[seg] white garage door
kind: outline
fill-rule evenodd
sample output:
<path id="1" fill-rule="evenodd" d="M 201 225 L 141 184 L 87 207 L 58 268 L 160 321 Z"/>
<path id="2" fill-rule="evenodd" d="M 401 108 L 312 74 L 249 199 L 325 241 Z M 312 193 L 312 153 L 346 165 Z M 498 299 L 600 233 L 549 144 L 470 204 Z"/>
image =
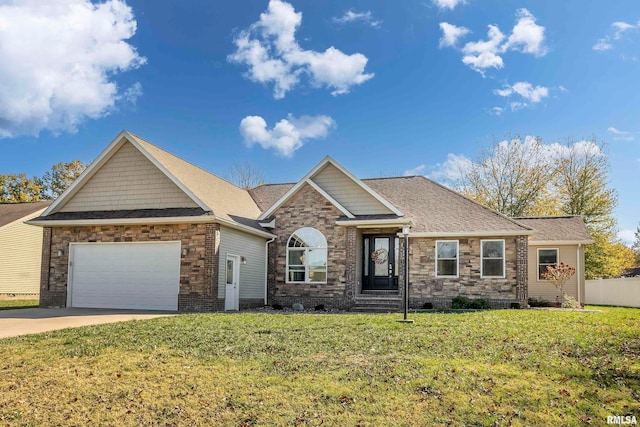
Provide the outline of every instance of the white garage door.
<path id="1" fill-rule="evenodd" d="M 166 310 L 177 310 L 180 273 L 180 242 L 152 243 L 71 243 L 70 248 L 70 289 L 68 295 L 68 306 L 75 307 Z"/>

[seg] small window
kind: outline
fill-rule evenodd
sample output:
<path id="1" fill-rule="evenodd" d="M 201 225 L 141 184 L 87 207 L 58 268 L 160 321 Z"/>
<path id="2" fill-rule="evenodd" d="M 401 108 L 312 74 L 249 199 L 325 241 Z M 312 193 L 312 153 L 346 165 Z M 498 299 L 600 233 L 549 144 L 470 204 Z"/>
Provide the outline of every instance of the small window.
<path id="1" fill-rule="evenodd" d="M 481 277 L 490 278 L 505 278 L 505 240 L 481 240 Z"/>
<path id="2" fill-rule="evenodd" d="M 323 234 L 314 228 L 308 227 L 303 227 L 292 234 L 287 245 L 287 282 L 312 283 L 326 283 L 327 277 L 327 243 Z"/>
<path id="3" fill-rule="evenodd" d="M 541 276 L 547 271 L 547 267 L 553 266 L 558 264 L 558 249 L 538 249 L 538 280 L 546 280 Z"/>
<path id="4" fill-rule="evenodd" d="M 459 243 L 456 239 L 455 241 L 436 241 L 436 277 L 458 277 L 458 255 L 459 251 L 458 249 Z"/>

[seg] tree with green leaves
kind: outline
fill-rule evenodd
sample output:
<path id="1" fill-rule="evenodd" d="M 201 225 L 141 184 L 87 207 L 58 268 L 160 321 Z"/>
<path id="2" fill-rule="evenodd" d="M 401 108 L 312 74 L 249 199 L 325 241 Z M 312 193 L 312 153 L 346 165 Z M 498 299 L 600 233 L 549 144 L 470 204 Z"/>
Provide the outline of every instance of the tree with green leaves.
<path id="1" fill-rule="evenodd" d="M 42 177 L 34 176 L 30 178 L 24 173 L 14 174 L 0 174 L 0 202 L 11 203 L 34 202 L 32 201 L 51 200 L 57 198 L 67 187 L 73 183 L 86 167 L 83 163 L 77 160 L 67 163 L 60 163 L 53 165 L 51 170 L 46 172 Z"/>
<path id="2" fill-rule="evenodd" d="M 459 171 L 458 191 L 481 203 L 510 217 L 527 216 L 581 215 L 596 242 L 585 249 L 585 266 L 587 278 L 600 277 L 618 277 L 624 268 L 630 267 L 628 253 L 616 236 L 616 223 L 613 212 L 617 202 L 617 193 L 609 186 L 608 177 L 609 165 L 604 143 L 595 139 L 579 141 L 568 140 L 565 144 L 544 144 L 540 138 L 528 137 L 524 139 L 510 137 L 504 141 L 494 144 L 489 150 L 482 152 L 477 160 L 466 163 Z"/>
<path id="3" fill-rule="evenodd" d="M 38 201 L 43 200 L 43 184 L 41 179 L 36 176 L 29 178 L 23 173 L 15 174 L 3 175 L 0 181 L 3 185 L 0 191 L 0 202 L 19 203 L 23 202 Z"/>
<path id="4" fill-rule="evenodd" d="M 85 170 L 87 166 L 77 159 L 68 163 L 61 162 L 53 165 L 50 171 L 48 171 L 43 175 L 42 180 L 44 187 L 44 191 L 43 198 L 47 200 L 51 200 L 55 199 L 61 195 L 78 177 Z"/>

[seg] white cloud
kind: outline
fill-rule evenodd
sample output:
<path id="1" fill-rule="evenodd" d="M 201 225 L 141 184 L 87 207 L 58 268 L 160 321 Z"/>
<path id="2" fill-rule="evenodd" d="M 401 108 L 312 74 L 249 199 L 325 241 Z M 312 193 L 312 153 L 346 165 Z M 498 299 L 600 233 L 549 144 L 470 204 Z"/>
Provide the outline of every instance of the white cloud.
<path id="1" fill-rule="evenodd" d="M 472 164 L 472 161 L 463 155 L 458 155 L 451 153 L 449 153 L 445 162 L 436 164 L 427 176 L 431 179 L 448 183 L 454 183 L 462 177 L 464 171 L 470 168 Z"/>
<path id="2" fill-rule="evenodd" d="M 453 10 L 457 5 L 462 4 L 466 4 L 466 0 L 432 0 L 433 4 L 435 4 L 438 8 L 442 9 L 446 9 Z"/>
<path id="3" fill-rule="evenodd" d="M 635 231 L 633 230 L 627 229 L 623 229 L 618 232 L 617 236 L 624 244 L 628 245 L 632 245 L 636 238 L 635 237 Z"/>
<path id="4" fill-rule="evenodd" d="M 545 27 L 536 24 L 536 18 L 525 8 L 517 10 L 516 16 L 519 18 L 510 35 L 506 43 L 502 48 L 503 52 L 510 49 L 538 56 L 543 56 L 547 53 L 547 49 L 544 45 L 544 37 Z"/>
<path id="5" fill-rule="evenodd" d="M 76 131 L 78 126 L 87 119 L 97 119 L 108 114 L 122 97 L 114 78 L 118 73 L 138 67 L 146 62 L 127 41 L 136 33 L 136 22 L 131 8 L 122 0 L 110 0 L 95 4 L 88 0 L 69 0 L 41 1 L 3 2 L 0 6 L 0 104 L 0 137 L 11 137 L 21 135 L 37 135 L 45 129 L 55 133 Z M 131 93 L 124 93 L 124 99 L 130 99 Z"/>
<path id="6" fill-rule="evenodd" d="M 464 36 L 470 32 L 469 28 L 464 27 L 460 27 L 450 24 L 446 22 L 441 22 L 439 25 L 444 35 L 440 38 L 439 47 L 452 47 L 456 45 L 458 39 Z"/>
<path id="7" fill-rule="evenodd" d="M 334 23 L 343 24 L 360 21 L 365 23 L 375 28 L 379 28 L 383 21 L 373 19 L 371 11 L 361 12 L 354 12 L 353 10 L 349 10 L 341 17 L 333 17 L 332 20 Z"/>
<path id="8" fill-rule="evenodd" d="M 124 91 L 123 98 L 128 104 L 135 105 L 139 97 L 143 95 L 142 85 L 138 81 Z"/>
<path id="9" fill-rule="evenodd" d="M 596 43 L 592 48 L 593 50 L 600 51 L 604 51 L 609 50 L 613 48 L 612 44 L 608 42 L 608 39 L 604 38 L 606 39 L 599 39 Z"/>
<path id="10" fill-rule="evenodd" d="M 607 130 L 615 135 L 617 135 L 612 139 L 617 140 L 632 141 L 635 139 L 633 134 L 632 132 L 619 130 L 617 128 L 613 127 L 609 127 Z"/>
<path id="11" fill-rule="evenodd" d="M 308 76 L 313 86 L 330 88 L 333 96 L 348 93 L 352 86 L 360 84 L 374 77 L 373 73 L 365 74 L 364 70 L 368 61 L 367 57 L 360 53 L 346 54 L 332 46 L 322 52 L 301 49 L 295 38 L 295 33 L 302 20 L 302 13 L 297 13 L 291 4 L 278 0 L 270 0 L 268 10 L 260 15 L 260 19 L 247 29 L 240 32 L 234 40 L 237 50 L 228 56 L 229 61 L 249 66 L 246 75 L 251 81 L 274 84 L 274 98 L 281 99 L 300 82 L 301 77 Z"/>
<path id="12" fill-rule="evenodd" d="M 624 22 L 619 22 L 621 21 L 617 22 L 613 22 L 612 26 L 615 30 L 614 37 L 616 40 L 620 39 L 623 33 L 628 30 L 638 28 L 639 25 L 640 27 L 640 21 L 638 25 L 634 25 Z"/>
<path id="13" fill-rule="evenodd" d="M 614 48 L 613 42 L 621 39 L 624 33 L 630 30 L 636 30 L 640 29 L 640 20 L 635 24 L 631 24 L 626 22 L 620 21 L 615 22 L 611 24 L 613 30 L 613 34 L 609 34 L 602 38 L 597 40 L 592 49 L 598 51 L 603 51 L 610 50 Z"/>
<path id="14" fill-rule="evenodd" d="M 495 115 L 500 117 L 505 110 L 503 107 L 501 107 L 496 106 L 492 108 L 490 112 Z"/>
<path id="15" fill-rule="evenodd" d="M 261 116 L 248 116 L 243 119 L 240 124 L 240 132 L 244 139 L 246 144 L 250 147 L 257 143 L 265 149 L 273 148 L 280 154 L 286 157 L 291 157 L 295 151 L 303 146 L 306 140 L 324 138 L 335 125 L 334 120 L 330 117 L 322 115 L 316 116 L 303 116 L 296 118 L 289 114 L 287 118 L 279 121 L 272 129 L 268 129 L 266 121 Z"/>
<path id="16" fill-rule="evenodd" d="M 426 168 L 426 165 L 422 164 L 413 168 L 405 170 L 403 173 L 403 176 L 411 176 L 422 175 Z"/>
<path id="17" fill-rule="evenodd" d="M 526 82 L 518 82 L 511 86 L 507 84 L 501 89 L 494 90 L 494 93 L 500 96 L 509 97 L 514 94 L 516 94 L 526 100 L 534 103 L 538 103 L 544 98 L 548 97 L 549 93 L 549 89 L 547 87 L 539 86 L 534 87 L 531 83 L 524 81 Z"/>
<path id="18" fill-rule="evenodd" d="M 512 85 L 506 84 L 500 89 L 496 89 L 493 91 L 496 95 L 511 99 L 508 104 L 511 111 L 516 111 L 540 102 L 545 98 L 549 96 L 549 88 L 541 86 L 534 86 L 528 82 L 518 82 Z M 506 108 L 494 107 L 492 114 L 499 115 L 505 111 Z M 516 97 L 515 101 L 512 97 Z"/>
<path id="19" fill-rule="evenodd" d="M 487 39 L 467 43 L 460 49 L 463 54 L 462 62 L 485 77 L 486 69 L 500 69 L 504 67 L 504 62 L 501 55 L 509 51 L 515 51 L 536 56 L 544 56 L 548 50 L 544 43 L 545 39 L 545 27 L 538 25 L 535 16 L 526 9 L 519 9 L 516 13 L 517 21 L 508 37 L 503 33 L 497 25 L 488 25 Z M 440 26 L 443 32 L 443 36 L 440 40 L 440 47 L 448 46 L 454 47 L 459 35 L 452 31 L 462 29 L 467 31 L 460 35 L 466 35 L 469 31 L 465 28 L 441 22 Z M 442 24 L 450 25 L 449 34 Z"/>

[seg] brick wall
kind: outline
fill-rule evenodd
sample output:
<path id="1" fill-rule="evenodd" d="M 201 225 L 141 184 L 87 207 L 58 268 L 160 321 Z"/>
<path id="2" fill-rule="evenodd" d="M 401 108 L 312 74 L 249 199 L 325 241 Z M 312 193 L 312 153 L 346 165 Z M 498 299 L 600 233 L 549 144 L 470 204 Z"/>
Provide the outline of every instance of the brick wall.
<path id="1" fill-rule="evenodd" d="M 410 238 L 409 268 L 410 276 L 410 306 L 420 308 L 424 302 L 431 302 L 438 306 L 446 306 L 446 302 L 459 295 L 471 298 L 482 298 L 489 299 L 494 307 L 508 307 L 511 302 L 523 302 L 522 294 L 526 294 L 527 241 L 525 236 L 517 237 L 504 237 L 496 236 L 491 239 L 505 239 L 505 278 L 481 278 L 481 257 L 480 246 L 481 238 L 459 238 L 459 274 L 457 278 L 435 278 L 435 242 L 440 239 L 426 238 Z"/>
<path id="2" fill-rule="evenodd" d="M 269 259 L 268 288 L 269 304 L 279 303 L 287 307 L 298 301 L 307 307 L 323 304 L 328 308 L 347 308 L 351 306 L 355 289 L 356 267 L 356 228 L 337 226 L 334 222 L 344 215 L 330 202 L 309 185 L 306 184 L 284 204 L 275 211 L 276 227 L 272 232 L 278 236 L 269 246 Z M 295 231 L 303 227 L 314 227 L 325 236 L 328 245 L 327 284 L 311 283 L 286 283 L 286 253 L 288 240 Z"/>
<path id="3" fill-rule="evenodd" d="M 218 251 L 220 239 L 219 224 L 167 224 L 161 225 L 92 226 L 86 227 L 65 227 L 45 228 L 43 236 L 43 256 L 41 280 L 40 307 L 66 307 L 67 294 L 69 242 L 140 242 L 178 240 L 182 242 L 182 247 L 188 246 L 189 250 L 186 256 L 181 255 L 180 274 L 180 288 L 178 298 L 178 311 L 211 311 L 224 309 L 224 299 L 217 299 L 217 285 Z M 62 256 L 57 256 L 58 250 L 62 250 Z"/>

